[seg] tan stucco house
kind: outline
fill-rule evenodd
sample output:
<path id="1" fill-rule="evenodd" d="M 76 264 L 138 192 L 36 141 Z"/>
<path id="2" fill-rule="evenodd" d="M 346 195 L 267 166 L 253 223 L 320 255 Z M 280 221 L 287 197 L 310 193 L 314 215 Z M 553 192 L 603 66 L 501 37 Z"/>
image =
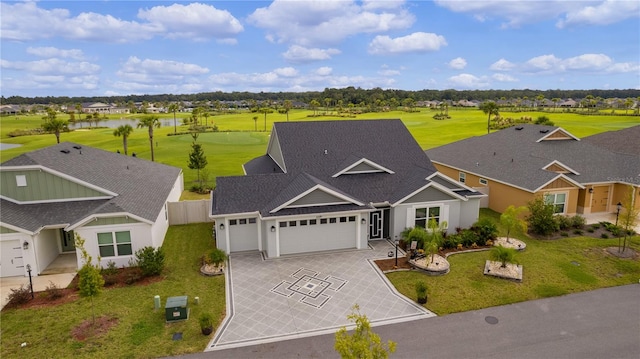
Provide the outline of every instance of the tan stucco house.
<path id="1" fill-rule="evenodd" d="M 438 171 L 480 192 L 487 194 L 481 205 L 502 213 L 509 205 L 523 206 L 537 196 L 543 196 L 547 202 L 555 205 L 556 213 L 569 214 L 614 213 L 631 185 L 635 198 L 640 197 L 640 126 L 601 134 L 580 139 L 561 127 L 525 124 L 501 130 L 484 136 L 473 137 L 426 151 Z M 635 201 L 635 205 L 640 208 L 640 201 Z"/>

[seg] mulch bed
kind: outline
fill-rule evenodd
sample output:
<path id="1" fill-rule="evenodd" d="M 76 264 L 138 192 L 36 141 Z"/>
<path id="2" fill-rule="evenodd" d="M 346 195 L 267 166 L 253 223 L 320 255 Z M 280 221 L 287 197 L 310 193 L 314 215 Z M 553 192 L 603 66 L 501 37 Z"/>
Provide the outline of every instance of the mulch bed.
<path id="1" fill-rule="evenodd" d="M 24 303 L 19 304 L 11 301 L 1 310 L 20 308 L 18 309 L 37 308 L 55 306 L 75 301 L 80 298 L 78 291 L 78 276 L 76 275 L 67 288 L 60 288 L 56 290 L 58 298 L 52 298 L 46 291 L 34 292 L 34 298 Z M 140 286 L 144 286 L 164 280 L 164 276 L 144 277 L 140 274 L 140 268 L 130 267 L 117 269 L 117 273 L 109 276 L 105 276 L 105 289 L 124 287 L 132 285 Z"/>

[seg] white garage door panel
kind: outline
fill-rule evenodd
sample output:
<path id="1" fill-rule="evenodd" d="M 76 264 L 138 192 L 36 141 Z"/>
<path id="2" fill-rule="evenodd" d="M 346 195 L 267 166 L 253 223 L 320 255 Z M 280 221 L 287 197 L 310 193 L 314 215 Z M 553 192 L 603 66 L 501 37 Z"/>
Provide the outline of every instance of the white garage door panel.
<path id="1" fill-rule="evenodd" d="M 229 226 L 230 244 L 230 252 L 234 252 L 254 250 L 258 250 L 257 228 L 257 224 L 247 224 L 243 225 L 237 225 Z"/>
<path id="2" fill-rule="evenodd" d="M 22 252 L 21 245 L 19 240 L 13 240 L 9 241 L 4 241 L 0 242 L 0 248 L 1 252 L 0 256 L 0 277 L 17 276 L 24 275 Z"/>
<path id="3" fill-rule="evenodd" d="M 280 228 L 279 234 L 280 242 L 280 255 L 299 253 L 352 248 L 356 248 L 356 222 L 347 222 L 345 223 L 323 224 Z"/>

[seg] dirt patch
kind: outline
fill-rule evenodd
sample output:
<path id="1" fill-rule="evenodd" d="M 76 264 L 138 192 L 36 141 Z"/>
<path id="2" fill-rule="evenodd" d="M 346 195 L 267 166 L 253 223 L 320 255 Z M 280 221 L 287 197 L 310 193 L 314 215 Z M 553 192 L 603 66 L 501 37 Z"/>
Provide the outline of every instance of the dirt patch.
<path id="1" fill-rule="evenodd" d="M 409 270 L 413 267 L 409 264 L 406 256 L 399 257 L 398 258 L 398 265 L 396 265 L 395 257 L 387 259 L 375 260 L 374 262 L 383 272 L 400 269 L 405 269 Z"/>
<path id="2" fill-rule="evenodd" d="M 632 259 L 639 257 L 639 253 L 633 249 L 627 247 L 624 251 L 620 252 L 618 247 L 606 247 L 606 252 L 610 254 L 619 258 Z"/>
<path id="3" fill-rule="evenodd" d="M 83 341 L 89 338 L 100 336 L 108 332 L 110 328 L 114 326 L 118 323 L 118 319 L 113 317 L 107 316 L 102 316 L 95 319 L 95 323 L 92 319 L 88 319 L 84 321 L 79 325 L 72 329 L 71 334 L 73 338 L 79 341 Z"/>

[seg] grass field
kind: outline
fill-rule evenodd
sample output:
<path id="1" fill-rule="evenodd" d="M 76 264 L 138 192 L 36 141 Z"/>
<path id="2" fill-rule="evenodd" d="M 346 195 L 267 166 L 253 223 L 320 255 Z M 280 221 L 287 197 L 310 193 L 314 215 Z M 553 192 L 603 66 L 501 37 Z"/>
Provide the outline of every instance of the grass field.
<path id="1" fill-rule="evenodd" d="M 225 308 L 225 281 L 223 276 L 207 277 L 201 275 L 199 258 L 215 246 L 211 236 L 211 224 L 199 224 L 170 227 L 163 246 L 166 253 L 166 279 L 146 286 L 130 286 L 104 290 L 94 301 L 96 317 L 106 315 L 117 318 L 117 325 L 111 328 L 107 334 L 82 341 L 75 340 L 71 335 L 72 329 L 91 316 L 90 299 L 82 299 L 62 305 L 43 308 L 19 309 L 6 309 L 2 312 L 1 359 L 18 358 L 154 358 L 202 351 L 211 338 L 200 333 L 198 318 L 203 311 L 211 313 L 215 319 L 216 328 L 224 316 Z M 190 320 L 168 324 L 165 323 L 164 304 L 167 297 L 189 295 Z M 153 295 L 161 296 L 161 310 L 154 311 Z M 172 334 L 181 331 L 184 339 L 173 342 Z M 194 296 L 200 297 L 200 305 L 194 305 Z M 28 343 L 25 348 L 20 347 L 23 342 Z"/>
<path id="2" fill-rule="evenodd" d="M 272 124 L 277 121 L 286 121 L 286 115 L 274 113 L 266 116 L 266 133 L 263 114 L 243 113 L 214 116 L 208 118 L 209 123 L 214 122 L 221 132 L 201 134 L 198 140 L 202 145 L 208 160 L 207 168 L 211 182 L 214 183 L 217 176 L 242 175 L 242 164 L 255 157 L 265 153 Z M 452 109 L 448 112 L 452 118 L 448 120 L 435 120 L 431 117 L 438 111 L 422 109 L 418 112 L 395 111 L 380 113 L 370 113 L 358 115 L 356 119 L 380 119 L 399 118 L 404 122 L 422 148 L 428 149 L 473 136 L 480 136 L 486 134 L 486 114 L 476 109 Z M 536 118 L 541 115 L 547 115 L 557 125 L 566 129 L 578 137 L 582 137 L 606 131 L 616 130 L 640 124 L 640 117 L 630 116 L 583 115 L 572 113 L 557 113 L 523 112 L 516 113 L 502 112 L 501 116 L 518 118 L 524 116 Z M 0 151 L 0 161 L 4 161 L 25 152 L 55 144 L 55 136 L 51 134 L 8 138 L 8 133 L 17 129 L 31 129 L 40 127 L 42 122 L 41 116 L 0 117 L 0 142 L 12 144 L 21 144 L 21 147 Z M 185 188 L 189 189 L 196 177 L 196 171 L 188 169 L 187 162 L 192 140 L 190 135 L 166 136 L 173 132 L 173 126 L 156 129 L 154 139 L 156 143 L 155 154 L 156 161 L 182 168 L 185 175 Z M 110 151 L 122 150 L 122 138 L 113 136 L 113 129 L 105 128 L 93 128 L 73 131 L 61 134 L 61 141 L 70 141 Z M 150 153 L 147 129 L 136 129 L 129 139 L 129 153 L 135 152 L 138 157 L 149 159 Z M 289 121 L 302 121 L 346 119 L 333 116 L 309 117 L 314 112 L 305 110 L 292 110 L 289 115 Z M 162 114 L 162 118 L 173 119 L 173 114 Z M 178 123 L 189 114 L 178 114 Z M 180 126 L 178 131 L 187 131 L 187 126 Z M 112 115 L 111 118 L 120 118 L 122 115 Z M 132 119 L 138 115 L 126 115 Z M 257 123 L 253 119 L 254 115 L 258 117 Z M 254 131 L 256 124 L 258 131 Z"/>
<path id="3" fill-rule="evenodd" d="M 416 300 L 414 285 L 416 281 L 423 280 L 428 286 L 428 301 L 425 306 L 437 314 L 441 315 L 555 296 L 613 286 L 637 283 L 640 278 L 640 262 L 636 259 L 619 259 L 605 253 L 605 247 L 617 247 L 618 239 L 599 239 L 587 237 L 564 238 L 557 240 L 536 240 L 518 233 L 516 237 L 526 242 L 527 248 L 516 256 L 516 261 L 523 266 L 523 281 L 520 283 L 483 275 L 484 264 L 489 257 L 489 251 L 458 254 L 448 257 L 451 269 L 448 274 L 441 276 L 430 276 L 422 272 L 412 271 L 387 273 L 387 277 L 402 294 Z M 498 213 L 482 208 L 481 217 L 488 217 L 498 221 Z M 640 252 L 640 236 L 635 236 L 631 241 L 631 247 Z"/>

